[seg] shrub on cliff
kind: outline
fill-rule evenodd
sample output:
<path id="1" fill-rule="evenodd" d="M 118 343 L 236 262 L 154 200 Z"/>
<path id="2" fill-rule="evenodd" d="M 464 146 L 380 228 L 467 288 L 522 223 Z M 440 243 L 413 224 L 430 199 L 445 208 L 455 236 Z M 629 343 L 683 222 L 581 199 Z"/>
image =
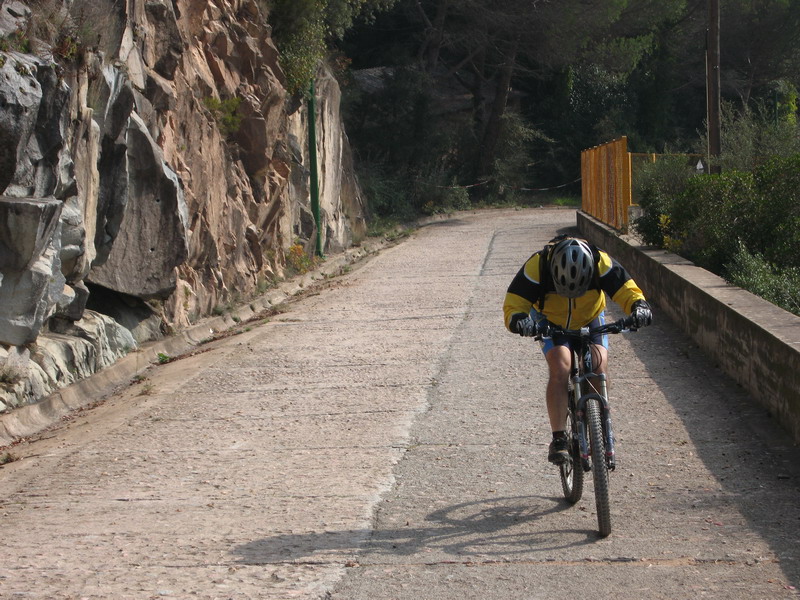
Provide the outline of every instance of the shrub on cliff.
<path id="1" fill-rule="evenodd" d="M 391 7 L 397 0 L 261 0 L 261 5 L 273 30 L 273 35 L 281 55 L 281 64 L 287 79 L 287 87 L 291 94 L 305 94 L 319 64 L 326 56 L 329 44 L 333 40 L 341 38 L 357 19 L 371 19 L 375 13 Z"/>
<path id="2" fill-rule="evenodd" d="M 226 137 L 234 134 L 241 128 L 242 117 L 238 110 L 241 103 L 242 99 L 238 97 L 234 97 L 221 100 L 214 97 L 206 97 L 203 102 L 206 107 L 212 114 L 218 126 L 221 133 Z"/>
<path id="3" fill-rule="evenodd" d="M 25 31 L 19 31 L 14 34 L 18 44 L 24 42 L 18 49 L 24 52 L 30 52 L 62 62 L 73 62 L 79 59 L 86 49 L 100 50 L 110 55 L 116 51 L 124 29 L 124 14 L 125 6 L 123 0 L 74 0 L 67 2 L 60 0 L 34 0 L 29 3 L 31 15 Z"/>
<path id="4" fill-rule="evenodd" d="M 326 52 L 326 32 L 324 24 L 324 0 L 272 0 L 267 3 L 268 19 L 273 28 L 273 35 L 280 52 L 280 62 L 287 80 L 288 91 L 292 94 L 305 93 L 319 63 L 324 59 Z"/>

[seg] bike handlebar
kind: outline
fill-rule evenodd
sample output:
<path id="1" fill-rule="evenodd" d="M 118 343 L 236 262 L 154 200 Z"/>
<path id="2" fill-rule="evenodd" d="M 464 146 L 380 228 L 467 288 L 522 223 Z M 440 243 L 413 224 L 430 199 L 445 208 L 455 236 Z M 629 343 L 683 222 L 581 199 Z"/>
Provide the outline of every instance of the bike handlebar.
<path id="1" fill-rule="evenodd" d="M 576 330 L 565 329 L 547 322 L 548 329 L 546 337 L 552 337 L 553 334 L 563 335 L 569 337 L 590 339 L 593 335 L 602 334 L 617 334 L 629 331 L 637 331 L 638 329 L 635 325 L 635 319 L 631 316 L 619 319 L 616 321 L 595 327 L 590 327 L 586 326 Z M 541 339 L 544 333 L 540 332 L 535 339 Z"/>

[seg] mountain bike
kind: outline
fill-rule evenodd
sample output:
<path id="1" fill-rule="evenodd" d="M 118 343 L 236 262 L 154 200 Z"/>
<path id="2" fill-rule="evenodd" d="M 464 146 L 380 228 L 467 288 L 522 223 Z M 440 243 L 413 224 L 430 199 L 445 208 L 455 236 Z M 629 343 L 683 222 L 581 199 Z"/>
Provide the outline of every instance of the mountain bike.
<path id="1" fill-rule="evenodd" d="M 609 488 L 609 472 L 614 470 L 616 466 L 614 440 L 605 374 L 595 374 L 592 363 L 591 338 L 598 334 L 614 334 L 636 330 L 632 316 L 596 327 L 584 327 L 578 330 L 567 330 L 547 323 L 545 336 L 562 335 L 573 341 L 571 370 L 568 385 L 568 408 L 566 429 L 569 440 L 569 460 L 559 465 L 561 482 L 565 499 L 572 504 L 577 503 L 583 495 L 584 472 L 592 472 L 600 537 L 607 537 L 611 531 Z"/>

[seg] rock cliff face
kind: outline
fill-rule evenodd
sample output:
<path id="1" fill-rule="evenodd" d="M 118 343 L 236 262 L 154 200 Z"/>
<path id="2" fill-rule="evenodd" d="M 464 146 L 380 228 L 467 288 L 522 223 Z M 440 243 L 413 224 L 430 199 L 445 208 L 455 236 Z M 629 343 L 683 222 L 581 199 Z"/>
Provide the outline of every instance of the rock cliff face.
<path id="1" fill-rule="evenodd" d="M 287 95 L 278 55 L 263 12 L 266 2 L 247 0 L 69 0 L 72 22 L 81 18 L 82 43 L 64 47 L 65 35 L 42 41 L 34 33 L 67 22 L 61 0 L 44 0 L 38 4 L 1 0 L 0 33 L 6 41 L 0 54 L 0 345 L 0 411 L 32 400 L 110 363 L 146 340 L 184 327 L 226 305 L 247 299 L 284 274 L 285 252 L 297 242 L 313 253 L 314 227 L 309 198 L 308 115 L 305 103 Z M 339 118 L 339 88 L 333 76 L 321 69 L 317 79 L 318 155 L 324 252 L 337 252 L 360 240 L 365 232 L 364 205 L 352 171 L 348 143 Z M 29 47 L 7 43 L 25 37 Z"/>

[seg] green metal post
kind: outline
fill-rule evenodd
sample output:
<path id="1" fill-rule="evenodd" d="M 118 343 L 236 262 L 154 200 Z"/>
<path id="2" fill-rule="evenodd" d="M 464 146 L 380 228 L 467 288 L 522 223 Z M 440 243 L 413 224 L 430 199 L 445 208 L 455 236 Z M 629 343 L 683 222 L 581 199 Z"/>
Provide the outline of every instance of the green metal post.
<path id="1" fill-rule="evenodd" d="M 314 80 L 312 79 L 310 83 L 308 104 L 309 153 L 310 175 L 310 190 L 311 208 L 315 223 L 316 229 L 316 247 L 315 251 L 318 256 L 323 256 L 320 209 L 317 157 L 316 124 L 316 108 Z"/>

